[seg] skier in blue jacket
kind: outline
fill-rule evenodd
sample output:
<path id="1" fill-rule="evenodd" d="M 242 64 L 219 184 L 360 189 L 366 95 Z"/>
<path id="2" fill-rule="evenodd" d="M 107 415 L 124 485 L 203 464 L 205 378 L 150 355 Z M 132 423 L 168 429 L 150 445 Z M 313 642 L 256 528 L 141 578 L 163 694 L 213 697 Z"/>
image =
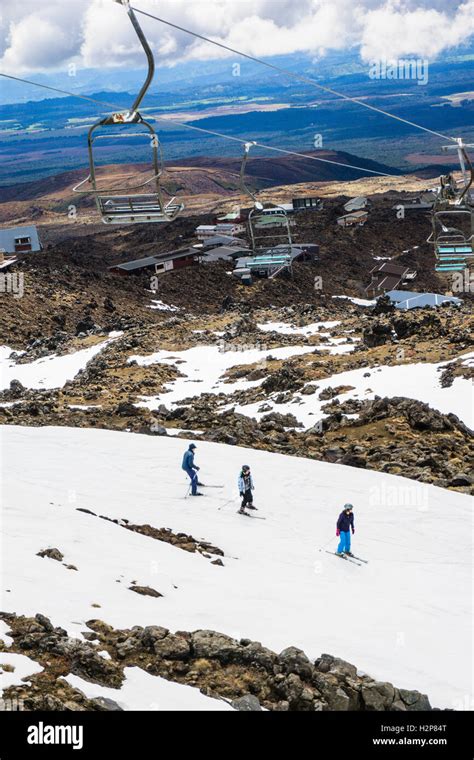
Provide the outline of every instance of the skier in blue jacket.
<path id="1" fill-rule="evenodd" d="M 350 550 L 351 548 L 351 532 L 355 534 L 353 507 L 351 504 L 345 504 L 342 512 L 341 512 L 337 521 L 336 532 L 336 536 L 340 537 L 340 541 L 336 553 L 340 556 L 348 555 L 349 556 L 353 556 Z"/>
<path id="2" fill-rule="evenodd" d="M 238 479 L 238 486 L 240 495 L 242 498 L 242 502 L 238 513 L 245 514 L 245 508 L 254 510 L 258 509 L 253 504 L 253 496 L 252 492 L 254 489 L 253 479 L 248 465 L 244 465 Z"/>
<path id="3" fill-rule="evenodd" d="M 202 494 L 197 492 L 197 486 L 199 485 L 197 472 L 198 472 L 200 468 L 194 464 L 194 452 L 196 448 L 196 445 L 192 443 L 184 454 L 182 464 L 182 469 L 187 473 L 191 480 L 191 495 L 196 496 L 201 496 Z"/>

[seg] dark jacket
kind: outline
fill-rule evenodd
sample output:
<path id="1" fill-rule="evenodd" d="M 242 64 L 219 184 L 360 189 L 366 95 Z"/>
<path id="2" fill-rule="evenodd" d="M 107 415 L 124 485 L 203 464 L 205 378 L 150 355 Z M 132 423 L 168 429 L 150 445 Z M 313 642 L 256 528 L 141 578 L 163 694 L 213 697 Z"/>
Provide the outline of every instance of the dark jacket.
<path id="1" fill-rule="evenodd" d="M 337 521 L 337 529 L 341 532 L 349 532 L 351 528 L 354 530 L 354 516 L 352 512 L 348 514 L 344 511 L 342 511 Z"/>
<path id="2" fill-rule="evenodd" d="M 188 470 L 190 469 L 193 470 L 197 468 L 194 464 L 194 449 L 188 449 L 185 453 L 183 458 L 182 467 L 183 470 Z"/>

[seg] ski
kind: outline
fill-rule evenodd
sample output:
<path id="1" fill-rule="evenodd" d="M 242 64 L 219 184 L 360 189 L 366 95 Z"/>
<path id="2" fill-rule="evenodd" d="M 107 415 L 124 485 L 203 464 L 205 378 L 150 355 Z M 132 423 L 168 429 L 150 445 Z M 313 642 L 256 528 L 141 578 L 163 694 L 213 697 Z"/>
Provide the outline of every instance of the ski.
<path id="1" fill-rule="evenodd" d="M 353 555 L 353 558 L 365 564 L 368 564 L 369 561 L 361 558 L 355 555 Z"/>
<path id="2" fill-rule="evenodd" d="M 240 512 L 238 509 L 237 514 L 248 517 L 254 519 L 266 520 L 266 518 L 264 517 L 251 514 L 244 512 Z"/>
<path id="3" fill-rule="evenodd" d="M 362 567 L 362 563 L 356 560 L 356 558 L 349 557 L 345 555 L 343 556 L 339 555 L 335 552 L 332 552 L 328 550 L 323 550 L 327 553 L 334 556 L 357 565 Z"/>
<path id="4" fill-rule="evenodd" d="M 222 485 L 211 485 L 199 483 L 198 486 L 206 488 L 224 488 L 224 486 Z"/>

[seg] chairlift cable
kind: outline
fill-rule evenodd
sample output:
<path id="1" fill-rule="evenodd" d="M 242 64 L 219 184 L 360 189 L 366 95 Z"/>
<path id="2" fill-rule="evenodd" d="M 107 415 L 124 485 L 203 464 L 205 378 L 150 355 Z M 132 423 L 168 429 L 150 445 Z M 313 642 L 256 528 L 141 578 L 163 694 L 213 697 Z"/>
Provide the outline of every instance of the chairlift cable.
<path id="1" fill-rule="evenodd" d="M 149 13 L 138 8 L 133 8 L 136 12 L 155 20 L 159 22 L 230 52 L 271 69 L 294 79 L 298 80 L 315 87 L 323 91 L 371 110 L 441 138 L 456 142 L 456 138 L 444 134 L 423 126 L 399 116 L 367 103 L 357 98 L 352 97 L 326 86 L 320 84 L 315 80 L 309 77 L 294 72 L 238 50 L 216 40 L 212 39 L 174 23 Z"/>
<path id="2" fill-rule="evenodd" d="M 254 142 L 256 147 L 271 151 L 319 162 L 340 166 L 344 168 L 351 169 L 379 176 L 397 178 L 403 175 L 387 173 L 315 156 L 272 146 L 262 143 L 240 138 L 216 131 L 207 129 L 154 114 L 147 114 L 147 118 L 162 122 L 171 125 L 221 138 L 244 145 L 249 142 Z M 84 100 L 103 107 L 115 109 L 121 108 L 117 104 L 101 101 L 94 98 L 23 78 L 0 72 L 2 77 L 48 90 L 64 95 Z"/>

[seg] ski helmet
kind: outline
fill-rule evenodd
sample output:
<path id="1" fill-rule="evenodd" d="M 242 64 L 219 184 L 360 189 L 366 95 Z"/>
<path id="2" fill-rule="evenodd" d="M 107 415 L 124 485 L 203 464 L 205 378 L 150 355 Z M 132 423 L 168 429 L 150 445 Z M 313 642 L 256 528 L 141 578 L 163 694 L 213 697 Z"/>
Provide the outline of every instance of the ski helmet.
<path id="1" fill-rule="evenodd" d="M 250 471 L 250 467 L 247 465 L 243 465 L 242 467 L 242 471 L 245 472 Z"/>
<path id="2" fill-rule="evenodd" d="M 191 445 L 190 443 L 189 449 L 195 449 L 197 448 L 195 444 L 193 442 Z"/>
<path id="3" fill-rule="evenodd" d="M 352 511 L 353 509 L 353 505 L 348 503 L 344 505 L 344 511 Z"/>

